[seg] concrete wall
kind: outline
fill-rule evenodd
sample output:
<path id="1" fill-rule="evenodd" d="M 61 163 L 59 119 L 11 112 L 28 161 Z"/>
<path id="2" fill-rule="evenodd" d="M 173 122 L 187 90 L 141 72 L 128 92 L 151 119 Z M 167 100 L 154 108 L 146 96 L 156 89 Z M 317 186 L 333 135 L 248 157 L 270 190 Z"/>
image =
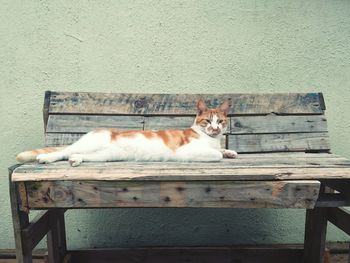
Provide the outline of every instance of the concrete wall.
<path id="1" fill-rule="evenodd" d="M 178 0 L 164 1 L 43 1 L 0 1 L 0 110 L 1 114 L 0 161 L 0 248 L 10 248 L 14 247 L 8 192 L 7 167 L 15 162 L 14 155 L 19 151 L 43 146 L 42 106 L 44 90 L 67 91 L 201 93 L 230 92 L 297 92 L 322 91 L 325 95 L 333 152 L 350 157 L 350 1 L 335 0 L 331 1 L 312 0 L 280 1 L 261 0 L 253 1 L 182 1 Z M 286 210 L 161 209 L 148 209 L 132 210 L 122 209 L 112 211 L 85 210 L 69 212 L 67 218 L 69 246 L 73 248 L 116 245 L 121 246 L 150 245 L 227 245 L 237 243 L 303 242 L 304 210 Z M 346 240 L 346 235 L 331 228 L 328 235 L 329 240 Z"/>

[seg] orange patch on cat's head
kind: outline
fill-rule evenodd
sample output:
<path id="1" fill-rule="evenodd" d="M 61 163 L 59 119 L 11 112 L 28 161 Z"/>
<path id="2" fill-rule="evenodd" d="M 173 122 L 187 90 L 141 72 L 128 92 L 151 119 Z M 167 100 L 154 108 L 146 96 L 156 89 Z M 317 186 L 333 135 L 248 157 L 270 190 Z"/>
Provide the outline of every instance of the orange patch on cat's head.
<path id="1" fill-rule="evenodd" d="M 216 111 L 221 113 L 227 116 L 228 113 L 231 105 L 229 100 L 225 100 L 221 105 L 214 109 L 209 109 L 206 104 L 204 100 L 203 99 L 199 99 L 197 103 L 197 116 L 201 115 L 202 114 L 208 112 L 206 111 L 216 110 Z"/>

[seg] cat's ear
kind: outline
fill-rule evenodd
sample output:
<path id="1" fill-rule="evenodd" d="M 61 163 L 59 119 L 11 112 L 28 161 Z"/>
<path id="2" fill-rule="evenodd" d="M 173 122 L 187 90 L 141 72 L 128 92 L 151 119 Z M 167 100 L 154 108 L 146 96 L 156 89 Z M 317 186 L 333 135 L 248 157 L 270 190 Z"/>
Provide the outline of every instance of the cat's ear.
<path id="1" fill-rule="evenodd" d="M 198 115 L 200 115 L 205 111 L 207 110 L 207 106 L 203 100 L 204 99 L 199 99 L 197 103 L 197 111 Z"/>
<path id="2" fill-rule="evenodd" d="M 219 110 L 225 113 L 225 115 L 227 115 L 229 111 L 231 104 L 230 106 L 230 102 L 229 100 L 225 100 L 219 107 Z"/>

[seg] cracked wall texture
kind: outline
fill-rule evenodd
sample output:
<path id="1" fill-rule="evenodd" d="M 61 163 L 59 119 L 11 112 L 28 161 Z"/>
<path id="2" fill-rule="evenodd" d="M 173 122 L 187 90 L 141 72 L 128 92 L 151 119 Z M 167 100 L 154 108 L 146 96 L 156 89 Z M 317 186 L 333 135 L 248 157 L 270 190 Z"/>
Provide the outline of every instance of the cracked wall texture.
<path id="1" fill-rule="evenodd" d="M 1 148 L 0 169 L 1 173 L 0 190 L 0 248 L 14 248 L 8 192 L 7 167 L 14 163 L 14 154 L 20 151 L 43 146 L 42 104 L 45 90 L 64 91 L 202 93 L 245 92 L 299 92 L 324 91 L 333 152 L 350 157 L 350 1 L 297 0 L 293 1 L 268 0 L 251 1 L 181 1 L 177 0 L 167 1 L 1 1 L 0 16 L 0 76 Z M 304 210 L 183 209 L 145 209 L 135 210 L 121 209 L 117 210 L 84 210 L 68 212 L 67 220 L 69 248 L 113 246 L 190 245 L 227 245 L 239 243 L 298 243 L 303 242 Z M 331 227 L 327 235 L 330 240 L 347 240 L 345 235 Z"/>

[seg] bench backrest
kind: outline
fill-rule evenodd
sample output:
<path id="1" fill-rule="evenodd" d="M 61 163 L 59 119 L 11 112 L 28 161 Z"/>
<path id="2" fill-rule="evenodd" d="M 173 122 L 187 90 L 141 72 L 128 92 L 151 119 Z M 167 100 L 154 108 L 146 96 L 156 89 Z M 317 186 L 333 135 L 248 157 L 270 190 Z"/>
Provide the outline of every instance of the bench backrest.
<path id="1" fill-rule="evenodd" d="M 209 107 L 216 107 L 226 99 L 230 99 L 232 105 L 229 113 L 230 119 L 230 125 L 225 140 L 224 145 L 241 153 L 300 151 L 305 152 L 327 152 L 330 148 L 326 120 L 324 113 L 325 107 L 322 93 L 253 94 L 131 94 L 68 92 L 55 92 L 47 91 L 45 95 L 44 112 L 45 134 L 45 146 L 54 146 L 71 144 L 87 132 L 98 127 L 113 127 L 121 130 L 182 128 L 186 128 L 192 125 L 196 111 L 196 103 L 199 98 L 203 98 Z"/>

